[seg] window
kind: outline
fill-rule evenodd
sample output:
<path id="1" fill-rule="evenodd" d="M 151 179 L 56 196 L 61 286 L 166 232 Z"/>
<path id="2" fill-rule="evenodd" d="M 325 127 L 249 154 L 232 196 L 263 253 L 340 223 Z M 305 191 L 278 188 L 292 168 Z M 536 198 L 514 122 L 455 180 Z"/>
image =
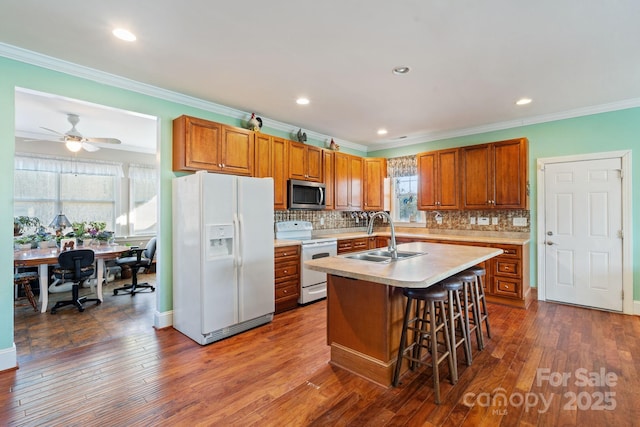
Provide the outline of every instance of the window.
<path id="1" fill-rule="evenodd" d="M 145 165 L 129 165 L 129 173 L 128 180 L 123 178 L 122 164 L 30 155 L 15 155 L 14 205 L 14 216 L 29 216 L 39 218 L 43 225 L 47 226 L 57 213 L 63 212 L 71 222 L 92 221 L 103 221 L 107 223 L 107 230 L 115 231 L 117 236 L 155 234 L 157 221 L 157 181 L 155 168 Z"/>
<path id="2" fill-rule="evenodd" d="M 156 233 L 157 225 L 157 181 L 155 168 L 144 165 L 137 165 L 131 164 L 129 167 L 129 190 L 130 200 L 129 204 L 130 208 L 129 217 L 129 233 L 132 235 L 148 235 Z"/>
<path id="3" fill-rule="evenodd" d="M 388 175 L 391 181 L 391 215 L 395 223 L 409 223 L 426 224 L 424 212 L 417 210 L 418 179 L 416 161 L 415 156 L 405 156 L 403 157 L 388 159 Z"/>

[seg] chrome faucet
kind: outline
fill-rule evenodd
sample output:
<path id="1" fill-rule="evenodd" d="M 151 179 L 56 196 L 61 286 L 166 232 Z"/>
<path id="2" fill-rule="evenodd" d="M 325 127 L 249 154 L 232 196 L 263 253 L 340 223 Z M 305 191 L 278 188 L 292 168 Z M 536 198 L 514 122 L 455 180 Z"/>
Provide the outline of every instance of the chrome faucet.
<path id="1" fill-rule="evenodd" d="M 391 217 L 387 212 L 383 211 L 379 211 L 371 214 L 367 231 L 368 235 L 372 234 L 374 221 L 377 216 L 386 217 L 390 225 L 391 231 L 391 237 L 389 242 L 388 249 L 391 254 L 392 259 L 398 259 L 397 251 L 397 247 L 395 233 L 394 225 L 393 221 Z"/>

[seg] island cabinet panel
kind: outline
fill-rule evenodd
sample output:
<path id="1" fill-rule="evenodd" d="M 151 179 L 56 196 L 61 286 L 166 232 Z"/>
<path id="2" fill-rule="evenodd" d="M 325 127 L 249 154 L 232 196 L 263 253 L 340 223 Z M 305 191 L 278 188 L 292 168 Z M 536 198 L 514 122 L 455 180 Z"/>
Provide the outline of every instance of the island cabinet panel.
<path id="1" fill-rule="evenodd" d="M 287 145 L 285 139 L 271 136 L 266 134 L 256 133 L 255 138 L 255 159 L 254 176 L 259 177 L 272 177 L 274 182 L 274 209 L 279 210 L 284 210 L 288 207 L 286 198 L 287 192 Z"/>
<path id="2" fill-rule="evenodd" d="M 249 176 L 253 175 L 254 157 L 254 133 L 247 130 L 188 116 L 180 116 L 173 121 L 173 171 L 189 171 L 206 170 L 212 172 Z"/>
<path id="3" fill-rule="evenodd" d="M 398 349 L 404 312 L 404 300 L 402 289 L 367 281 L 355 280 L 329 274 L 328 279 L 327 320 L 327 344 L 331 346 L 331 364 L 335 365 L 367 378 L 386 387 L 391 383 Z"/>
<path id="4" fill-rule="evenodd" d="M 299 142 L 292 141 L 288 141 L 289 159 L 288 157 L 289 179 L 303 180 L 317 182 L 322 182 L 323 178 L 322 174 L 323 168 L 323 150 L 319 147 L 307 145 Z"/>
<path id="5" fill-rule="evenodd" d="M 418 204 L 418 209 L 424 210 L 445 209 L 459 209 L 460 201 L 459 160 L 459 149 L 448 149 L 433 152 L 419 153 L 417 159 L 419 181 Z"/>
<path id="6" fill-rule="evenodd" d="M 275 294 L 275 314 L 280 313 L 297 307 L 300 293 L 300 246 L 295 245 L 290 246 L 276 247 L 274 251 Z"/>
<path id="7" fill-rule="evenodd" d="M 382 158 L 364 158 L 364 194 L 363 209 L 366 211 L 376 211 L 383 210 L 384 206 L 384 179 L 386 176 L 386 159 Z"/>
<path id="8" fill-rule="evenodd" d="M 462 204 L 462 209 L 528 209 L 528 183 L 527 179 L 528 169 L 528 143 L 526 138 L 515 139 L 465 147 L 461 148 Z"/>

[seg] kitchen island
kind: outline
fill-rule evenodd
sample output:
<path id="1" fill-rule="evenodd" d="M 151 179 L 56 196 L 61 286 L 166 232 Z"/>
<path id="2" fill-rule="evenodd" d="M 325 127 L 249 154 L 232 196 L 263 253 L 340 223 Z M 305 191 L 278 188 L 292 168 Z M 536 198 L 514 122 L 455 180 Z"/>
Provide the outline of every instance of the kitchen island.
<path id="1" fill-rule="evenodd" d="M 407 287 L 420 288 L 427 287 L 470 267 L 501 254 L 501 249 L 483 247 L 415 242 L 398 245 L 398 251 L 422 253 L 422 255 L 386 262 L 375 262 L 352 258 L 354 253 L 312 260 L 304 263 L 310 268 L 328 273 L 327 302 L 327 344 L 331 346 L 331 364 L 348 370 L 385 387 L 391 385 L 403 320 L 405 300 L 401 289 Z"/>

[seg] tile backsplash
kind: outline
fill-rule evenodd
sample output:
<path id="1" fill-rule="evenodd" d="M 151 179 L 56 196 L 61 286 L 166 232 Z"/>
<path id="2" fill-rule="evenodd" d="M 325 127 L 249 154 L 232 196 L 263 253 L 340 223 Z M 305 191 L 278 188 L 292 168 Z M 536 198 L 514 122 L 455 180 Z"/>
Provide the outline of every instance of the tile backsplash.
<path id="1" fill-rule="evenodd" d="M 524 232 L 530 232 L 530 210 L 500 210 L 456 211 L 440 210 L 442 222 L 438 223 L 435 211 L 426 211 L 426 228 L 436 230 L 462 230 L 485 231 Z M 346 229 L 362 227 L 366 227 L 368 223 L 368 217 L 366 212 L 357 212 L 335 211 L 331 210 L 323 211 L 288 210 L 274 212 L 274 222 L 295 220 L 312 222 L 314 230 Z M 377 225 L 382 225 L 382 220 L 377 220 Z M 520 226 L 513 223 L 525 224 Z M 483 221 L 487 222 L 486 226 Z"/>

